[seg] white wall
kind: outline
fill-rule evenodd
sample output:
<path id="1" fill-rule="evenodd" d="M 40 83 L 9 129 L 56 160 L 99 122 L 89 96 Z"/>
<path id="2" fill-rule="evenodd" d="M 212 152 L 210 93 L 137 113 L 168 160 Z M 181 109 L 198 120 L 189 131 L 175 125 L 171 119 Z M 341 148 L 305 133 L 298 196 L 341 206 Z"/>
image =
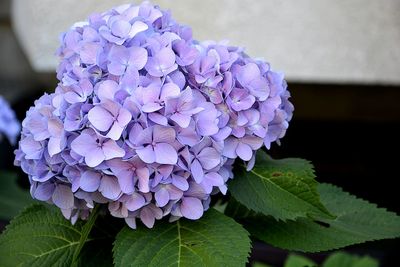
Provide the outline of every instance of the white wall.
<path id="1" fill-rule="evenodd" d="M 245 46 L 250 56 L 266 58 L 274 68 L 284 71 L 290 80 L 314 82 L 389 84 L 400 85 L 400 0 L 394 0 L 288 0 L 284 1 L 274 0 L 180 0 L 169 1 L 160 0 L 155 2 L 163 8 L 171 9 L 174 16 L 179 22 L 193 26 L 195 38 L 200 40 L 211 39 L 221 40 L 228 39 L 234 44 Z M 76 21 L 84 19 L 93 11 L 104 11 L 113 6 L 130 1 L 110 0 L 13 0 L 13 25 L 31 63 L 36 70 L 44 72 L 54 71 L 57 61 L 54 52 L 58 45 L 58 35 Z"/>

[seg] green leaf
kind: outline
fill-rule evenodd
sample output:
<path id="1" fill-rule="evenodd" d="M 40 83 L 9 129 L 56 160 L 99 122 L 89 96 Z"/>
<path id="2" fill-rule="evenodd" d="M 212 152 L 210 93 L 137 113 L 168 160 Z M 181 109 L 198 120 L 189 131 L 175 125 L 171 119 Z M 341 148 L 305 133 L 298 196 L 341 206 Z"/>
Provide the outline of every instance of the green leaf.
<path id="1" fill-rule="evenodd" d="M 257 238 L 278 247 L 291 250 L 307 252 L 314 252 L 330 250 L 339 248 L 368 241 L 400 237 L 400 217 L 395 214 L 368 202 L 357 198 L 332 185 L 325 184 L 321 184 L 318 189 L 321 196 L 321 200 L 331 213 L 338 215 L 335 219 L 317 218 L 300 218 L 295 221 L 279 222 L 270 217 L 252 213 L 244 214 L 243 207 L 235 209 L 228 205 L 227 212 L 233 213 L 237 209 L 236 216 L 250 233 Z"/>
<path id="2" fill-rule="evenodd" d="M 329 256 L 325 261 L 322 266 L 323 267 L 338 267 L 336 266 L 345 267 L 379 267 L 379 262 L 375 259 L 368 256 L 363 256 L 353 255 L 343 252 L 338 252 Z"/>
<path id="3" fill-rule="evenodd" d="M 284 267 L 316 267 L 317 265 L 316 263 L 305 257 L 300 255 L 292 254 L 286 259 Z M 341 265 L 336 266 L 337 267 Z"/>
<path id="4" fill-rule="evenodd" d="M 17 181 L 17 176 L 15 173 L 5 172 L 2 171 L 0 174 L 0 219 L 8 220 L 12 218 L 18 214 L 22 209 L 28 205 L 33 203 L 34 201 L 30 195 L 28 190 L 24 190 L 18 186 Z"/>
<path id="5" fill-rule="evenodd" d="M 279 220 L 295 219 L 301 217 L 306 217 L 311 214 L 318 214 L 329 218 L 333 217 L 323 205 L 320 201 L 317 189 L 318 184 L 315 178 L 313 167 L 311 163 L 305 160 L 292 158 L 280 160 L 273 160 L 264 152 L 260 150 L 257 154 L 255 167 L 250 172 L 246 171 L 244 167 L 238 167 L 235 171 L 235 178 L 230 181 L 228 186 L 231 193 L 237 200 L 251 210 L 272 216 Z"/>
<path id="6" fill-rule="evenodd" d="M 211 209 L 205 213 L 201 219 L 194 221 L 183 219 L 173 223 L 169 223 L 164 221 L 160 221 L 155 224 L 154 228 L 150 229 L 143 227 L 133 230 L 127 227 L 123 228 L 117 236 L 113 249 L 115 266 L 164 266 L 175 266 L 179 267 L 188 266 L 205 266 L 209 267 L 218 266 L 245 266 L 250 249 L 250 241 L 247 231 L 242 228 L 242 226 L 230 218 L 215 210 Z"/>
<path id="7" fill-rule="evenodd" d="M 4 232 L 0 237 L 0 252 L 1 266 L 7 267 L 10 266 L 27 266 L 31 267 L 38 266 L 71 266 L 74 254 L 81 246 L 81 242 L 89 243 L 96 243 L 96 238 L 84 238 L 82 231 L 83 225 L 80 221 L 75 225 L 71 225 L 71 223 L 62 216 L 59 210 L 46 207 L 45 205 L 34 204 L 26 209 L 14 219 L 13 219 Z M 90 251 L 84 251 L 81 253 L 87 255 Z M 89 245 L 84 248 L 90 249 Z"/>

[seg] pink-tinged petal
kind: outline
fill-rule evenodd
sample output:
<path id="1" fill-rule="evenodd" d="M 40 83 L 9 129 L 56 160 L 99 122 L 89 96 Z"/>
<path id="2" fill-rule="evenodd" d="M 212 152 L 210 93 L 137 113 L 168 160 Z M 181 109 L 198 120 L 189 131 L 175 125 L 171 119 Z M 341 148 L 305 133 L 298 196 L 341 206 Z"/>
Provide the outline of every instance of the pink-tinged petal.
<path id="1" fill-rule="evenodd" d="M 157 160 L 156 159 L 155 153 L 152 146 L 150 145 L 147 146 L 143 148 L 140 148 L 136 149 L 136 152 L 140 159 L 146 163 L 153 163 Z"/>
<path id="2" fill-rule="evenodd" d="M 165 100 L 166 98 L 175 97 L 179 96 L 180 92 L 180 88 L 174 83 L 168 83 L 164 84 L 161 90 L 160 100 Z"/>
<path id="3" fill-rule="evenodd" d="M 100 184 L 99 191 L 105 197 L 109 199 L 114 200 L 118 199 L 122 193 L 120 188 L 116 177 L 104 175 L 102 179 Z"/>
<path id="4" fill-rule="evenodd" d="M 158 143 L 173 143 L 175 140 L 176 134 L 174 129 L 170 127 L 165 127 L 157 125 L 155 125 L 153 131 L 154 141 Z"/>
<path id="5" fill-rule="evenodd" d="M 118 83 L 112 80 L 106 80 L 99 84 L 97 95 L 99 99 L 103 101 L 108 99 L 109 100 L 113 100 L 114 98 L 115 93 L 118 91 Z"/>
<path id="6" fill-rule="evenodd" d="M 241 142 L 246 144 L 250 146 L 253 149 L 251 150 L 256 150 L 260 148 L 263 144 L 263 139 L 255 136 L 246 136 L 241 139 Z"/>
<path id="7" fill-rule="evenodd" d="M 185 178 L 177 175 L 172 175 L 172 184 L 178 188 L 179 189 L 183 191 L 184 191 L 188 190 L 189 186 L 189 184 Z"/>
<path id="8" fill-rule="evenodd" d="M 203 168 L 198 160 L 195 159 L 192 163 L 191 166 L 191 173 L 193 177 L 196 182 L 197 183 L 201 183 L 204 177 L 204 172 Z"/>
<path id="9" fill-rule="evenodd" d="M 154 112 L 159 110 L 163 108 L 162 107 L 160 104 L 152 102 L 153 103 L 147 103 L 142 106 L 142 111 L 148 113 Z"/>
<path id="10" fill-rule="evenodd" d="M 117 175 L 119 172 L 129 170 L 132 166 L 130 162 L 121 160 L 122 159 L 111 159 L 106 162 L 108 167 L 109 167 L 114 174 Z"/>
<path id="11" fill-rule="evenodd" d="M 56 137 L 60 137 L 62 134 L 64 128 L 62 123 L 60 120 L 53 118 L 48 120 L 48 130 L 51 135 L 52 136 Z"/>
<path id="12" fill-rule="evenodd" d="M 253 151 L 250 146 L 241 142 L 240 141 L 236 149 L 237 156 L 238 155 L 242 160 L 246 161 L 249 161 L 251 158 L 253 154 Z"/>
<path id="13" fill-rule="evenodd" d="M 81 133 L 79 136 L 72 141 L 71 146 L 72 150 L 76 153 L 82 156 L 85 156 L 86 154 L 91 152 L 98 147 L 95 138 L 90 135 L 86 133 Z"/>
<path id="14" fill-rule="evenodd" d="M 122 133 L 124 129 L 118 122 L 114 122 L 110 130 L 109 131 L 106 136 L 112 139 L 113 140 L 118 140 L 121 136 Z"/>
<path id="15" fill-rule="evenodd" d="M 91 171 L 85 171 L 82 175 L 80 179 L 80 188 L 87 192 L 92 192 L 96 191 L 99 187 L 100 186 L 101 174 L 97 172 Z"/>
<path id="16" fill-rule="evenodd" d="M 204 169 L 209 170 L 219 165 L 221 161 L 220 153 L 214 148 L 210 147 L 205 147 L 197 156 L 197 158 L 200 162 Z"/>
<path id="17" fill-rule="evenodd" d="M 204 208 L 201 201 L 197 198 L 189 197 L 184 197 L 181 204 L 180 209 L 183 216 L 184 217 L 188 219 L 195 220 L 199 219 L 203 214 L 204 210 Z"/>
<path id="18" fill-rule="evenodd" d="M 144 193 L 148 193 L 150 191 L 149 180 L 149 176 L 147 175 L 140 175 L 142 176 L 138 176 L 138 188 L 140 192 Z"/>
<path id="19" fill-rule="evenodd" d="M 112 114 L 107 110 L 100 106 L 95 106 L 90 110 L 88 114 L 88 118 L 90 122 L 97 130 L 101 131 L 105 131 L 109 130 L 112 125 L 114 121 L 114 118 Z"/>
<path id="20" fill-rule="evenodd" d="M 166 143 L 157 143 L 154 147 L 154 151 L 156 160 L 154 160 L 158 163 L 163 164 L 176 164 L 178 159 L 177 153 L 175 148 L 171 145 Z"/>
<path id="21" fill-rule="evenodd" d="M 100 147 L 96 147 L 92 149 L 92 150 L 85 154 L 85 163 L 90 167 L 95 167 L 97 166 L 105 160 L 105 157 L 103 151 Z"/>
<path id="22" fill-rule="evenodd" d="M 229 138 L 225 141 L 223 151 L 222 153 L 224 157 L 225 156 L 233 159 L 237 157 L 236 150 L 237 147 L 239 142 L 237 138 Z"/>
<path id="23" fill-rule="evenodd" d="M 170 119 L 177 123 L 180 127 L 185 128 L 187 128 L 189 126 L 191 119 L 191 115 L 186 115 L 179 113 L 174 113 L 174 114 L 170 116 Z"/>
<path id="24" fill-rule="evenodd" d="M 167 189 L 163 188 L 161 188 L 156 192 L 155 193 L 155 198 L 156 202 L 159 207 L 163 207 L 169 203 L 170 197 Z"/>
<path id="25" fill-rule="evenodd" d="M 102 145 L 102 149 L 105 156 L 106 161 L 107 160 L 115 158 L 122 158 L 125 154 L 125 150 L 118 146 L 118 144 L 113 140 L 106 140 Z"/>
<path id="26" fill-rule="evenodd" d="M 138 177 L 138 179 L 144 181 L 148 181 L 149 179 L 150 173 L 148 168 L 147 167 L 143 167 L 141 168 L 137 168 L 135 172 Z"/>
<path id="27" fill-rule="evenodd" d="M 63 185 L 57 185 L 52 196 L 52 200 L 54 204 L 58 207 L 62 209 L 72 209 L 74 206 L 74 197 L 70 187 Z"/>
<path id="28" fill-rule="evenodd" d="M 141 195 L 137 193 L 133 193 L 125 203 L 126 206 L 129 211 L 134 211 L 139 209 L 144 206 L 146 202 L 144 197 Z"/>
<path id="29" fill-rule="evenodd" d="M 121 189 L 123 193 L 128 194 L 130 194 L 135 191 L 134 187 L 134 183 L 133 172 L 129 170 L 122 170 L 117 173 L 114 172 L 114 173 L 118 179 L 119 184 Z"/>
<path id="30" fill-rule="evenodd" d="M 145 207 L 140 212 L 140 218 L 143 223 L 149 228 L 151 228 L 153 227 L 155 222 L 155 218 L 152 211 L 149 208 Z"/>

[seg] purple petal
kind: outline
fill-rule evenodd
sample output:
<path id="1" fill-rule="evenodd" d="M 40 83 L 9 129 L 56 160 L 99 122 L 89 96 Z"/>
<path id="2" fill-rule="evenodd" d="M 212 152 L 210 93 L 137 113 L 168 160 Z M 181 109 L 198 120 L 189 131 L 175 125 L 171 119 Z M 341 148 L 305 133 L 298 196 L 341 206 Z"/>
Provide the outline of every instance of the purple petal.
<path id="1" fill-rule="evenodd" d="M 54 204 L 58 207 L 62 209 L 72 209 L 74 206 L 74 197 L 70 187 L 63 185 L 57 185 L 52 196 L 52 200 Z"/>
<path id="2" fill-rule="evenodd" d="M 164 188 L 160 188 L 156 193 L 155 191 L 155 199 L 159 207 L 163 207 L 169 203 L 170 198 L 168 190 Z"/>
<path id="3" fill-rule="evenodd" d="M 86 133 L 81 133 L 79 136 L 72 141 L 71 146 L 72 150 L 76 153 L 82 156 L 83 156 L 97 148 L 97 144 L 95 138 L 90 135 Z"/>
<path id="4" fill-rule="evenodd" d="M 107 134 L 106 136 L 116 141 L 117 140 L 120 138 L 122 133 L 124 129 L 123 125 L 122 127 L 118 122 L 114 122 L 116 123 L 113 123 L 111 128 Z"/>
<path id="5" fill-rule="evenodd" d="M 185 115 L 180 113 L 176 113 L 172 115 L 171 114 L 170 119 L 176 122 L 179 126 L 183 128 L 187 128 L 189 126 L 191 119 L 191 115 Z"/>
<path id="6" fill-rule="evenodd" d="M 146 201 L 145 200 L 143 196 L 137 193 L 133 193 L 125 203 L 126 206 L 129 211 L 134 211 L 139 209 L 144 206 Z"/>
<path id="7" fill-rule="evenodd" d="M 85 171 L 80 179 L 80 188 L 87 192 L 93 192 L 97 190 L 99 188 L 100 184 L 101 174 L 97 172 L 91 171 Z"/>
<path id="8" fill-rule="evenodd" d="M 241 142 L 240 141 L 236 149 L 237 156 L 238 155 L 241 159 L 245 161 L 249 161 L 251 158 L 253 154 L 253 152 L 250 146 Z"/>
<path id="9" fill-rule="evenodd" d="M 151 228 L 153 227 L 155 222 L 155 218 L 153 213 L 150 208 L 144 207 L 140 212 L 140 218 L 143 223 L 149 228 Z"/>
<path id="10" fill-rule="evenodd" d="M 192 163 L 191 166 L 191 173 L 194 179 L 197 183 L 201 183 L 204 177 L 204 173 L 203 168 L 198 160 L 195 159 Z"/>
<path id="11" fill-rule="evenodd" d="M 165 143 L 157 143 L 154 147 L 155 158 L 155 162 L 162 164 L 176 164 L 178 159 L 177 153 L 174 147 L 169 144 Z"/>
<path id="12" fill-rule="evenodd" d="M 169 127 L 165 127 L 157 125 L 155 125 L 153 131 L 154 141 L 158 143 L 173 143 L 175 140 L 176 134 L 174 129 Z"/>
<path id="13" fill-rule="evenodd" d="M 136 152 L 140 159 L 146 163 L 153 163 L 156 161 L 156 157 L 155 152 L 152 146 L 150 145 L 147 146 L 143 148 L 136 149 Z"/>
<path id="14" fill-rule="evenodd" d="M 104 175 L 101 181 L 99 189 L 99 192 L 101 192 L 103 196 L 109 199 L 114 200 L 118 199 L 119 197 L 122 193 L 120 188 L 116 177 Z"/>
<path id="15" fill-rule="evenodd" d="M 141 47 L 131 47 L 130 49 L 129 47 L 130 59 L 130 64 L 136 68 L 137 70 L 141 70 L 146 64 L 148 59 L 148 55 L 147 50 Z"/>
<path id="16" fill-rule="evenodd" d="M 237 157 L 236 150 L 237 147 L 239 142 L 237 138 L 231 137 L 233 138 L 229 138 L 225 141 L 223 150 L 222 155 L 233 159 Z"/>
<path id="17" fill-rule="evenodd" d="M 140 176 L 138 176 L 138 188 L 140 192 L 144 193 L 148 193 L 150 191 L 149 182 L 149 176 L 147 172 L 147 174 L 143 171 L 144 172 L 140 174 Z"/>
<path id="18" fill-rule="evenodd" d="M 112 80 L 106 80 L 102 82 L 101 82 L 98 88 L 97 96 L 98 96 L 100 100 L 104 100 L 108 99 L 109 100 L 113 100 L 114 98 L 115 93 L 118 91 L 118 83 Z"/>
<path id="19" fill-rule="evenodd" d="M 29 136 L 21 140 L 20 145 L 21 145 L 21 149 L 26 155 L 26 159 L 40 159 L 43 151 L 43 148 L 41 143 L 34 140 L 32 137 Z"/>
<path id="20" fill-rule="evenodd" d="M 241 142 L 242 142 L 248 145 L 253 149 L 251 150 L 256 150 L 260 148 L 261 147 L 263 143 L 263 139 L 255 136 L 246 136 L 242 138 Z"/>
<path id="21" fill-rule="evenodd" d="M 94 127 L 100 131 L 105 131 L 109 130 L 112 125 L 114 121 L 114 119 L 111 113 L 107 110 L 100 106 L 95 106 L 90 110 L 88 114 L 88 118 L 91 123 Z"/>
<path id="22" fill-rule="evenodd" d="M 85 154 L 85 163 L 90 167 L 96 167 L 106 159 L 103 150 L 99 147 L 95 147 L 89 151 Z"/>
<path id="23" fill-rule="evenodd" d="M 221 159 L 220 154 L 215 148 L 209 147 L 205 147 L 197 156 L 197 157 L 204 169 L 209 170 L 215 167 L 220 164 Z"/>
<path id="24" fill-rule="evenodd" d="M 39 183 L 36 189 L 34 190 L 33 195 L 34 198 L 39 200 L 41 201 L 45 201 L 49 200 L 52 196 L 55 189 L 55 185 L 52 183 Z"/>
<path id="25" fill-rule="evenodd" d="M 162 107 L 160 104 L 156 103 L 147 103 L 142 106 L 142 111 L 148 113 L 154 112 L 159 110 L 163 108 Z"/>
<path id="26" fill-rule="evenodd" d="M 180 208 L 181 212 L 184 217 L 192 220 L 196 220 L 200 218 L 203 214 L 204 210 L 202 203 L 198 198 L 188 197 L 184 197 L 181 204 Z"/>
<path id="27" fill-rule="evenodd" d="M 188 190 L 189 186 L 189 185 L 186 179 L 183 177 L 176 175 L 172 175 L 172 184 L 183 191 L 184 191 Z"/>
<path id="28" fill-rule="evenodd" d="M 118 146 L 118 144 L 113 140 L 108 140 L 102 144 L 102 149 L 106 160 L 112 159 L 115 158 L 120 158 L 124 156 L 125 154 L 125 150 Z"/>

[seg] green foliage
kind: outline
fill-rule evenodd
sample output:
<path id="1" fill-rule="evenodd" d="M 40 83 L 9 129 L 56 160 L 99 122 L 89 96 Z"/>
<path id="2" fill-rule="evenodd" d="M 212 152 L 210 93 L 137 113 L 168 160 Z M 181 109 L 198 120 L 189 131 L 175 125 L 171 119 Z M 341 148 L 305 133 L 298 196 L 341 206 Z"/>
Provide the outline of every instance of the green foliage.
<path id="1" fill-rule="evenodd" d="M 17 175 L 13 173 L 1 171 L 0 176 L 0 219 L 8 220 L 12 218 L 17 215 L 20 211 L 30 204 L 34 202 L 30 195 L 28 191 L 20 188 L 17 183 Z"/>
<path id="2" fill-rule="evenodd" d="M 328 184 L 321 184 L 318 188 L 321 198 L 322 203 L 327 207 L 330 212 L 337 215 L 336 219 L 331 219 L 315 217 L 311 218 L 299 218 L 295 221 L 279 222 L 273 218 L 253 213 L 248 211 L 244 211 L 245 208 L 233 203 L 231 207 L 227 207 L 226 212 L 238 218 L 252 235 L 257 238 L 278 247 L 291 250 L 307 252 L 314 252 L 330 250 L 368 241 L 390 238 L 395 238 L 400 236 L 400 217 L 395 214 L 368 202 L 357 198 L 343 191 L 339 188 Z"/>
<path id="3" fill-rule="evenodd" d="M 117 236 L 114 246 L 114 260 L 115 266 L 181 266 L 205 266 L 209 267 L 230 266 L 244 266 L 250 251 L 250 240 L 246 231 L 232 219 L 215 210 L 211 209 L 200 219 L 195 221 L 191 221 L 183 219 L 173 223 L 162 221 L 157 222 L 152 230 L 141 226 L 135 230 L 125 227 Z"/>
<path id="4" fill-rule="evenodd" d="M 228 186 L 231 193 L 237 200 L 251 210 L 262 213 L 265 215 L 270 215 L 279 220 L 292 220 L 301 217 L 306 217 L 310 215 L 317 215 L 329 218 L 333 217 L 320 201 L 317 189 L 318 184 L 315 178 L 313 167 L 311 163 L 305 160 L 292 158 L 280 160 L 273 160 L 264 152 L 260 150 L 257 154 L 255 167 L 251 171 L 247 172 L 244 167 L 239 167 L 235 169 L 235 178 L 230 182 Z"/>
<path id="5" fill-rule="evenodd" d="M 379 267 L 379 262 L 375 259 L 368 256 L 363 256 L 353 255 L 343 252 L 337 252 L 328 257 L 323 264 L 322 267 L 339 267 L 337 266 L 344 267 Z"/>
<path id="6" fill-rule="evenodd" d="M 11 222 L 7 227 L 5 231 L 0 237 L 0 252 L 1 266 L 5 267 L 10 266 L 72 266 L 74 253 L 79 253 L 78 248 L 84 247 L 80 242 L 90 242 L 92 247 L 89 249 L 94 249 L 97 239 L 95 238 L 82 238 L 82 230 L 86 226 L 80 223 L 73 225 L 61 215 L 60 211 L 41 205 L 35 204 L 26 209 Z M 74 264 L 82 266 L 90 266 L 89 261 L 84 264 L 78 259 Z M 96 252 L 85 250 L 82 254 L 87 256 Z M 103 258 L 102 262 L 108 262 Z M 102 265 L 95 265 L 98 267 L 107 265 Z"/>
<path id="7" fill-rule="evenodd" d="M 292 254 L 293 255 L 289 255 L 285 262 L 284 267 L 316 267 L 317 265 L 316 263 L 305 257 L 300 255 Z M 338 267 L 340 265 L 336 266 Z"/>

